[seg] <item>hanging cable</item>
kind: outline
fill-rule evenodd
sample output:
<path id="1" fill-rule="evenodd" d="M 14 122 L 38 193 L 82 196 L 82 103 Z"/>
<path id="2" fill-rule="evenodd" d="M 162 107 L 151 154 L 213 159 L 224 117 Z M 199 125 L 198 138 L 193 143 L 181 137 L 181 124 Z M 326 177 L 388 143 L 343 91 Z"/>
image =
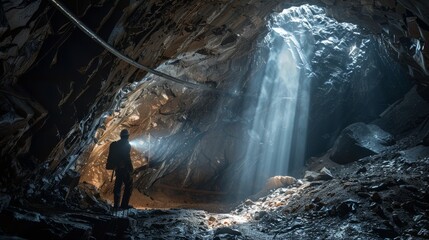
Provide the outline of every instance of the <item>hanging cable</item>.
<path id="1" fill-rule="evenodd" d="M 107 43 L 102 39 L 95 33 L 74 16 L 70 11 L 56 0 L 50 0 L 51 3 L 71 21 L 86 34 L 101 45 L 108 51 L 124 61 L 138 68 L 171 81 L 193 88 L 197 88 L 210 91 L 219 92 L 228 95 L 239 96 L 235 93 L 222 92 L 224 91 L 199 83 L 195 82 L 189 82 L 169 75 L 164 73 L 145 66 L 124 55 Z"/>

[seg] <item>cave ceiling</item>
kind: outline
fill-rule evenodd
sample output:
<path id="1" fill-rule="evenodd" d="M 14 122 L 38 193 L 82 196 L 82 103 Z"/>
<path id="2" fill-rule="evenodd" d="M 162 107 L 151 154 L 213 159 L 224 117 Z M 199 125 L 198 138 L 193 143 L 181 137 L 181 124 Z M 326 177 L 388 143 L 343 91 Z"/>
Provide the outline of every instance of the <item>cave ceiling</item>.
<path id="1" fill-rule="evenodd" d="M 3 1 L 0 10 L 0 30 L 2 67 L 0 140 L 1 148 L 2 183 L 15 183 L 44 176 L 45 181 L 57 181 L 70 168 L 80 170 L 83 180 L 99 186 L 108 178 L 100 165 L 106 154 L 107 144 L 116 139 L 123 126 L 130 129 L 131 137 L 148 136 L 163 143 L 162 149 L 152 153 L 159 159 L 184 158 L 193 154 L 194 149 L 202 148 L 196 141 L 207 141 L 226 150 L 224 154 L 240 154 L 227 150 L 241 132 L 240 125 L 234 124 L 234 112 L 238 111 L 235 100 L 246 85 L 249 78 L 260 66 L 252 64 L 251 58 L 256 46 L 255 40 L 266 31 L 269 15 L 292 6 L 312 4 L 324 7 L 329 15 L 337 20 L 357 24 L 369 34 L 373 34 L 383 41 L 394 58 L 402 64 L 416 83 L 422 86 L 429 85 L 428 74 L 429 2 L 422 0 L 340 0 L 212 1 L 63 1 L 64 5 L 102 38 L 117 50 L 140 64 L 185 80 L 222 90 L 228 94 L 184 86 L 147 73 L 115 57 L 78 29 L 48 1 Z M 167 167 L 161 161 L 153 163 L 160 169 L 147 183 L 152 183 L 159 177 L 179 168 L 173 164 Z M 216 144 L 221 133 L 227 133 L 229 137 Z M 138 166 L 143 166 L 145 162 L 134 153 Z M 205 176 L 194 176 L 194 178 L 211 178 L 208 171 Z M 253 101 L 246 97 L 241 101 Z M 229 124 L 217 124 L 221 120 Z"/>

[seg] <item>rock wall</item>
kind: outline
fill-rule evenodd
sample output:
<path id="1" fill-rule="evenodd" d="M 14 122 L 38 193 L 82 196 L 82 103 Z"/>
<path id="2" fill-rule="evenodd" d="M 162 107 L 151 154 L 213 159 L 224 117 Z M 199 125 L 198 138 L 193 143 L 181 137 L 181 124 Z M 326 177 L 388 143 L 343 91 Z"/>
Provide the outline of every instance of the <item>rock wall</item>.
<path id="1" fill-rule="evenodd" d="M 149 130 L 168 131 L 171 136 L 178 134 L 178 129 L 186 130 L 190 141 L 196 140 L 199 134 L 213 128 L 220 116 L 230 115 L 232 119 L 236 110 L 227 97 L 223 100 L 209 93 L 164 82 L 113 57 L 76 28 L 47 1 L 3 1 L 0 10 L 0 40 L 2 65 L 0 86 L 1 110 L 0 130 L 1 156 L 1 188 L 16 189 L 23 191 L 20 184 L 37 179 L 41 183 L 56 183 L 68 169 L 77 167 L 85 176 L 99 170 L 90 167 L 93 162 L 85 159 L 102 158 L 105 147 L 94 145 L 112 141 L 122 126 L 132 127 L 134 136 L 145 133 Z M 337 19 L 357 23 L 381 38 L 387 49 L 399 57 L 399 61 L 406 66 L 416 82 L 422 86 L 428 86 L 427 68 L 428 4 L 422 0 L 404 1 L 400 0 L 338 1 L 333 0 L 293 1 L 140 1 L 128 3 L 121 1 L 101 1 L 95 2 L 80 1 L 64 2 L 68 8 L 119 51 L 144 65 L 166 71 L 175 76 L 217 86 L 216 88 L 240 90 L 250 75 L 248 55 L 252 53 L 254 41 L 265 30 L 267 18 L 273 11 L 279 11 L 285 7 L 307 3 L 317 4 L 327 8 L 330 14 Z M 122 99 L 123 90 L 142 93 Z M 142 80 L 146 75 L 145 84 L 138 84 L 138 90 L 128 84 Z M 165 125 L 151 126 L 152 118 Z M 141 107 L 137 120 L 135 104 Z M 181 128 L 190 119 L 197 122 Z M 158 177 L 170 172 L 164 168 L 164 172 L 159 172 Z M 178 61 L 168 62 L 171 58 Z"/>

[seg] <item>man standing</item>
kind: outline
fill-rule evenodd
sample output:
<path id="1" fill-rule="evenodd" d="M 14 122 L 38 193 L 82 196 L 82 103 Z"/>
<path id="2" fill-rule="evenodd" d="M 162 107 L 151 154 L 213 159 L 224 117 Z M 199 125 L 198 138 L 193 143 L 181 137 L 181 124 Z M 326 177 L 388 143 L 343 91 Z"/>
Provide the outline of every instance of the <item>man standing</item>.
<path id="1" fill-rule="evenodd" d="M 133 168 L 130 155 L 131 146 L 128 140 L 129 136 L 129 133 L 127 129 L 123 129 L 120 133 L 121 140 L 116 141 L 111 143 L 109 147 L 109 157 L 113 158 L 115 163 L 114 169 L 116 173 L 116 178 L 115 180 L 113 194 L 114 192 L 114 209 L 120 208 L 125 209 L 133 208 L 129 203 L 130 198 L 132 193 L 133 183 L 132 176 Z M 124 191 L 121 203 L 121 193 L 122 185 L 124 185 Z"/>

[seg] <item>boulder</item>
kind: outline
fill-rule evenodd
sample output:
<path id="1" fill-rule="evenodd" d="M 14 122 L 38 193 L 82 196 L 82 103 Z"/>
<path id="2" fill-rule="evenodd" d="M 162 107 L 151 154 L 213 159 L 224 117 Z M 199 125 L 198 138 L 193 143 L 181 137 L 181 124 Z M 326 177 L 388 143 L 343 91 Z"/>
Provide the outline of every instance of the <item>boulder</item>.
<path id="1" fill-rule="evenodd" d="M 420 145 L 417 146 L 409 149 L 404 150 L 399 152 L 400 153 L 402 158 L 407 162 L 414 162 L 418 160 L 426 157 L 429 156 L 429 147 Z"/>
<path id="2" fill-rule="evenodd" d="M 264 186 L 261 191 L 258 192 L 250 197 L 251 199 L 255 200 L 259 198 L 263 197 L 269 194 L 271 190 L 274 190 L 278 188 L 287 187 L 292 185 L 298 182 L 296 178 L 289 176 L 274 176 L 269 178 L 268 178 Z"/>
<path id="3" fill-rule="evenodd" d="M 333 176 L 331 172 L 325 167 L 323 167 L 318 173 L 313 171 L 305 171 L 304 179 L 305 179 L 308 181 L 314 181 L 325 180 L 329 180 L 333 179 Z"/>
<path id="4" fill-rule="evenodd" d="M 359 122 L 350 125 L 344 129 L 336 140 L 330 155 L 331 160 L 337 163 L 342 164 L 350 163 L 367 156 L 377 154 L 386 149 L 386 147 L 395 143 L 393 136 L 375 125 Z"/>
<path id="5" fill-rule="evenodd" d="M 341 218 L 345 217 L 349 215 L 349 213 L 355 213 L 359 204 L 359 202 L 351 199 L 349 199 L 340 203 L 335 209 L 336 212 L 338 216 L 342 217 Z"/>
<path id="6" fill-rule="evenodd" d="M 263 189 L 263 190 L 268 191 L 270 190 L 289 186 L 297 182 L 297 181 L 294 177 L 288 176 L 275 176 L 271 177 L 267 180 Z"/>
<path id="7" fill-rule="evenodd" d="M 229 228 L 230 227 L 219 227 L 221 228 L 217 228 L 214 233 L 215 236 L 221 235 L 225 235 L 240 236 L 243 234 L 237 230 Z"/>

